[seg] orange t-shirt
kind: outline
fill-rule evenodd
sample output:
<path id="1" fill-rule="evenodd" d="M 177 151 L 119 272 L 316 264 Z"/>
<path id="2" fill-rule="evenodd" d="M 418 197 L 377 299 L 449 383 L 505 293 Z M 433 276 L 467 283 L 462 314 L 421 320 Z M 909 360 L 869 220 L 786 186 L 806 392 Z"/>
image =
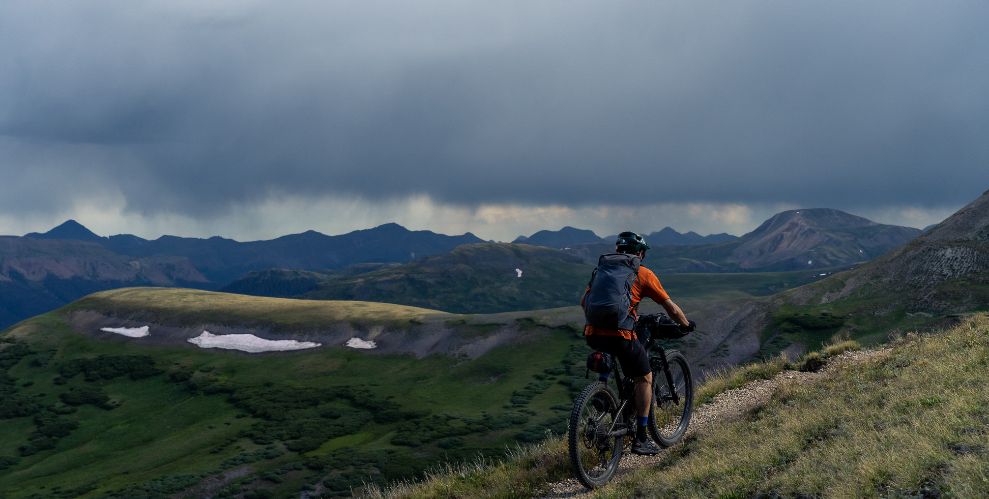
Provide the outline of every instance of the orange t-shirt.
<path id="1" fill-rule="evenodd" d="M 637 309 L 638 305 L 643 298 L 647 297 L 659 303 L 671 299 L 663 287 L 655 273 L 646 267 L 640 265 L 637 277 L 633 283 L 631 291 L 631 313 L 637 316 Z M 595 328 L 590 325 L 585 325 L 584 332 L 585 336 L 593 335 L 614 336 L 620 336 L 629 340 L 636 339 L 636 335 L 634 331 L 622 329 L 607 329 Z M 583 306 L 584 297 L 581 301 L 581 306 Z M 585 290 L 584 298 L 588 292 Z"/>

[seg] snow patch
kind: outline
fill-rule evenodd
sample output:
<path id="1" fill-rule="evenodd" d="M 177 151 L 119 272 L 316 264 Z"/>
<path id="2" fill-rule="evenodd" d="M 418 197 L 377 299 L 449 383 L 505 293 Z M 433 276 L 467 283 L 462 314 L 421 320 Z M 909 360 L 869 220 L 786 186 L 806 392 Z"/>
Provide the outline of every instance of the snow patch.
<path id="1" fill-rule="evenodd" d="M 360 349 L 374 349 L 378 347 L 375 341 L 365 340 L 355 337 L 354 337 L 347 341 L 346 346 L 351 348 Z"/>
<path id="2" fill-rule="evenodd" d="M 117 328 L 113 328 L 105 327 L 100 329 L 101 331 L 111 333 L 117 334 L 133 338 L 138 338 L 145 337 L 150 335 L 149 326 L 143 326 L 138 328 L 127 328 L 123 327 Z"/>
<path id="3" fill-rule="evenodd" d="M 814 264 L 813 263 L 813 261 L 812 260 L 808 260 L 807 264 L 810 265 Z"/>
<path id="4" fill-rule="evenodd" d="M 829 274 L 825 273 L 820 273 L 819 276 L 826 276 Z"/>
<path id="5" fill-rule="evenodd" d="M 517 278 L 521 278 L 523 274 L 523 272 L 521 269 L 517 268 L 516 267 L 515 271 L 517 274 Z"/>
<path id="6" fill-rule="evenodd" d="M 287 351 L 313 348 L 321 346 L 320 343 L 310 342 L 302 342 L 295 340 L 270 340 L 261 338 L 251 334 L 239 334 L 217 335 L 212 334 L 205 330 L 201 335 L 186 341 L 195 344 L 201 348 L 214 348 L 238 350 L 250 353 L 257 353 L 273 351 Z"/>

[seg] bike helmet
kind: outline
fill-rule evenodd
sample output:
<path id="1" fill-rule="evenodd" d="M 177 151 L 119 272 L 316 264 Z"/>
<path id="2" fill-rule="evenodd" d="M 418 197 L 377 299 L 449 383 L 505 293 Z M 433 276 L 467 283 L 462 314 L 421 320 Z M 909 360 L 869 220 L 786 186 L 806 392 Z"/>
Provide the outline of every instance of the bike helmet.
<path id="1" fill-rule="evenodd" d="M 619 234 L 616 242 L 617 250 L 622 253 L 636 254 L 642 251 L 650 249 L 644 238 L 636 233 L 628 231 Z"/>

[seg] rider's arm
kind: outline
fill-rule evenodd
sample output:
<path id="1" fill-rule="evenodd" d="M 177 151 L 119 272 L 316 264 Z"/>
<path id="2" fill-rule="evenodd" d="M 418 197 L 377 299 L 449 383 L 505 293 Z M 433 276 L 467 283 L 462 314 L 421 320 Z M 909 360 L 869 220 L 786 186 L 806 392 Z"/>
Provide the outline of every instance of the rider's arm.
<path id="1" fill-rule="evenodd" d="M 666 310 L 668 315 L 678 323 L 684 326 L 688 325 L 689 321 L 679 306 L 672 301 L 660 282 L 657 276 L 650 270 L 640 268 L 639 276 L 642 281 L 644 294 L 658 303 Z"/>
<path id="2" fill-rule="evenodd" d="M 667 312 L 668 315 L 681 325 L 685 326 L 689 324 L 689 321 L 679 306 L 670 299 L 660 302 L 660 303 Z"/>

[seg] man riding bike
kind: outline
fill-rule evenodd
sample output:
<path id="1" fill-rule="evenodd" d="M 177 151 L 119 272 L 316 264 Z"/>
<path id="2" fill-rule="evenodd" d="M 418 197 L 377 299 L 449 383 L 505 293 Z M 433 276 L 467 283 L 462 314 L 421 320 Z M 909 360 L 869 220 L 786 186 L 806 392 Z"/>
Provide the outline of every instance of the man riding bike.
<path id="1" fill-rule="evenodd" d="M 593 349 L 607 353 L 617 358 L 624 373 L 635 381 L 635 395 L 637 415 L 636 437 L 632 447 L 632 453 L 643 455 L 656 455 L 660 448 L 648 438 L 647 429 L 652 401 L 652 372 L 647 352 L 634 331 L 638 305 L 645 296 L 662 305 L 670 317 L 688 331 L 692 330 L 693 326 L 678 305 L 671 300 L 655 273 L 640 264 L 649 248 L 643 237 L 633 232 L 621 232 L 616 242 L 616 254 L 603 255 L 581 300 L 581 305 L 588 320 L 584 332 L 587 344 Z M 599 310 L 606 308 L 613 309 L 617 306 L 628 309 L 606 317 Z M 611 285 L 610 291 L 601 289 L 609 286 L 609 278 Z"/>

